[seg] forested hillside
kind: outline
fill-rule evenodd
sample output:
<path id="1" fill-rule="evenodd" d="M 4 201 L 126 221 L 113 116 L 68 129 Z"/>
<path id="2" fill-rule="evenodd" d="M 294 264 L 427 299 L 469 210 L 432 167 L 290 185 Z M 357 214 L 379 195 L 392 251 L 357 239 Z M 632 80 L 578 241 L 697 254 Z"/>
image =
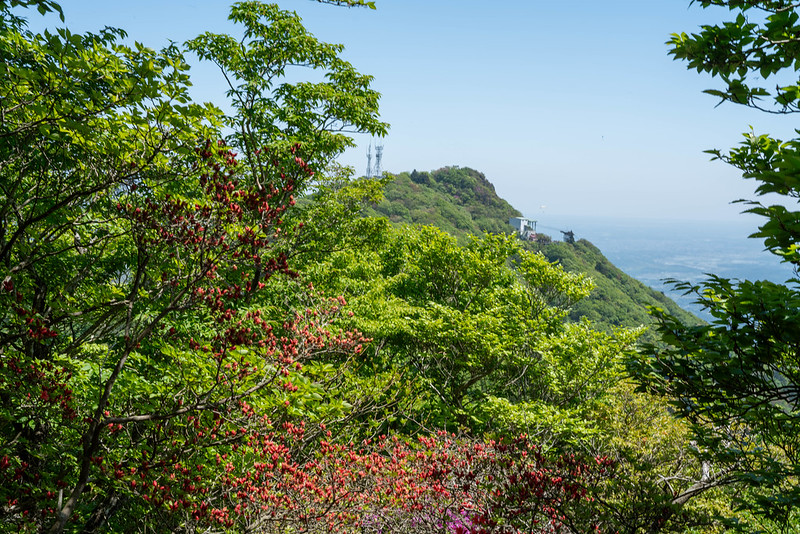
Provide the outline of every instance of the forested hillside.
<path id="1" fill-rule="evenodd" d="M 396 223 L 424 224 L 438 227 L 463 240 L 468 235 L 479 235 L 485 232 L 496 233 L 506 233 L 511 230 L 507 223 L 509 218 L 522 215 L 517 210 L 496 194 L 494 186 L 479 172 L 469 168 L 446 167 L 430 172 L 404 172 L 397 175 L 385 187 L 383 200 L 365 210 L 365 215 L 381 215 Z"/>
<path id="2" fill-rule="evenodd" d="M 671 299 L 661 292 L 649 287 L 623 272 L 609 261 L 598 248 L 585 239 L 579 239 L 574 243 L 554 242 L 537 247 L 550 261 L 557 262 L 569 271 L 582 273 L 592 279 L 594 287 L 590 296 L 575 304 L 570 312 L 570 317 L 574 320 L 584 317 L 599 327 L 633 327 L 645 324 L 649 329 L 639 338 L 643 341 L 654 341 L 658 337 L 652 326 L 655 322 L 648 310 L 652 307 L 659 308 L 688 324 L 700 324 L 702 321 L 680 307 Z"/>
<path id="3" fill-rule="evenodd" d="M 385 185 L 383 199 L 364 210 L 366 215 L 382 215 L 397 224 L 419 224 L 436 226 L 465 242 L 468 235 L 480 235 L 485 232 L 498 233 L 510 233 L 514 230 L 508 223 L 508 219 L 522 214 L 497 195 L 494 187 L 483 174 L 470 168 L 445 167 L 431 172 L 404 172 L 397 175 Z M 697 324 L 701 322 L 662 293 L 647 286 L 618 269 L 596 247 L 584 239 L 572 244 L 546 239 L 537 243 L 523 243 L 525 248 L 542 252 L 551 262 L 557 262 L 568 271 L 586 275 L 594 282 L 594 288 L 588 297 L 576 302 L 569 312 L 570 319 L 577 320 L 586 316 L 596 327 L 608 330 L 618 327 L 634 328 L 654 325 L 654 320 L 648 312 L 648 307 L 657 307 L 690 324 Z M 641 335 L 641 341 L 655 341 L 656 333 L 649 329 Z"/>

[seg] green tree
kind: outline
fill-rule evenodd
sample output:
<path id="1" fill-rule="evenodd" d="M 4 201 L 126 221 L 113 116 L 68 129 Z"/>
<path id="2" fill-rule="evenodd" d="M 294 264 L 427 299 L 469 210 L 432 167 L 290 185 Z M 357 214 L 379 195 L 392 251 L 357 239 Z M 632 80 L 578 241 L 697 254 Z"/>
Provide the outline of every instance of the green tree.
<path id="1" fill-rule="evenodd" d="M 583 277 L 568 274 L 538 254 L 521 250 L 519 241 L 504 235 L 484 236 L 459 246 L 454 237 L 431 227 L 389 227 L 384 220 L 339 218 L 339 230 L 349 234 L 349 224 L 361 231 L 362 247 L 336 245 L 336 235 L 328 235 L 327 253 L 309 258 L 302 270 L 317 288 L 346 296 L 352 315 L 350 324 L 373 339 L 337 394 L 354 406 L 367 400 L 376 408 L 359 426 L 338 430 L 341 437 L 358 429 L 358 439 L 386 433 L 416 433 L 442 428 L 489 436 L 527 434 L 549 455 L 575 454 L 579 457 L 608 457 L 614 460 L 614 473 L 589 490 L 594 500 L 581 502 L 578 510 L 610 532 L 682 532 L 691 525 L 701 532 L 730 499 L 726 493 L 705 491 L 704 464 L 692 456 L 688 426 L 672 419 L 664 398 L 634 391 L 624 378 L 622 356 L 640 332 L 634 331 L 596 332 L 587 321 L 570 324 L 565 317 L 592 285 Z M 325 203 L 337 201 L 331 193 Z"/>
<path id="2" fill-rule="evenodd" d="M 122 30 L 106 29 L 96 34 L 76 35 L 65 29 L 34 35 L 14 8 L 29 7 L 59 11 L 55 2 L 0 1 L 0 361 L 0 519 L 4 528 L 23 531 L 173 530 L 190 526 L 174 514 L 175 506 L 198 506 L 194 524 L 208 522 L 216 500 L 228 498 L 205 485 L 221 477 L 220 457 L 230 457 L 231 469 L 247 469 L 249 459 L 237 454 L 241 442 L 256 439 L 308 413 L 320 389 L 315 380 L 333 380 L 326 371 L 302 373 L 302 365 L 327 352 L 354 353 L 360 336 L 329 328 L 341 305 L 308 294 L 303 306 L 278 301 L 276 279 L 293 280 L 287 253 L 298 229 L 281 221 L 315 173 L 303 154 L 313 163 L 329 160 L 348 143 L 342 135 L 325 131 L 332 120 L 377 134 L 386 127 L 374 117 L 377 99 L 365 79 L 336 57 L 339 50 L 305 35 L 297 19 L 273 7 L 249 2 L 232 8 L 253 43 L 239 47 L 237 82 L 253 84 L 231 96 L 274 103 L 239 116 L 225 117 L 213 106 L 194 103 L 188 98 L 188 67 L 177 44 L 160 51 L 121 44 Z M 268 85 L 255 80 L 270 28 L 285 23 L 290 40 L 271 43 L 271 51 L 282 56 L 268 64 L 276 83 L 289 63 L 330 64 L 333 72 L 325 84 Z M 339 418 L 347 406 L 330 402 L 310 413 L 310 419 Z M 248 124 L 227 142 L 220 133 L 223 126 Z M 308 149 L 296 144 L 308 137 Z M 264 118 L 281 122 L 284 131 Z"/>
<path id="3" fill-rule="evenodd" d="M 461 428 L 474 432 L 491 431 L 503 434 L 519 432 L 541 433 L 549 438 L 576 433 L 588 408 L 619 375 L 619 356 L 634 339 L 637 332 L 597 333 L 586 324 L 568 325 L 565 321 L 569 308 L 592 288 L 589 281 L 580 276 L 567 273 L 538 254 L 522 250 L 517 238 L 503 234 L 474 237 L 462 246 L 455 238 L 434 227 L 391 227 L 371 222 L 359 221 L 360 228 L 373 227 L 371 242 L 357 249 L 344 247 L 303 267 L 316 287 L 346 296 L 354 315 L 352 326 L 372 338 L 364 377 L 383 376 L 397 387 L 394 394 L 407 399 L 405 431 L 423 428 Z"/>
<path id="4" fill-rule="evenodd" d="M 493 186 L 482 173 L 468 168 L 446 167 L 429 173 L 400 173 L 387 184 L 385 190 L 385 199 L 367 208 L 364 214 L 384 216 L 397 223 L 421 224 L 435 226 L 453 234 L 464 244 L 468 235 L 480 235 L 484 233 L 509 233 L 511 229 L 507 219 L 521 214 L 497 195 Z"/>
<path id="5" fill-rule="evenodd" d="M 215 63 L 219 68 L 228 87 L 227 93 L 234 110 L 232 115 L 225 117 L 225 123 L 233 132 L 228 139 L 229 144 L 241 151 L 240 159 L 257 184 L 264 185 L 271 158 L 270 151 L 281 153 L 299 144 L 298 154 L 320 171 L 347 147 L 355 145 L 349 133 L 362 132 L 384 136 L 388 126 L 377 119 L 379 93 L 369 87 L 372 77 L 358 73 L 352 65 L 340 58 L 343 46 L 319 41 L 303 27 L 301 19 L 296 13 L 282 10 L 276 5 L 253 1 L 234 3 L 229 18 L 244 28 L 244 39 L 207 32 L 188 42 L 188 47 L 202 59 Z M 286 74 L 299 68 L 318 70 L 325 76 L 322 82 L 287 82 Z M 297 184 L 301 191 L 305 184 Z"/>
<path id="6" fill-rule="evenodd" d="M 730 280 L 715 276 L 698 285 L 675 282 L 676 288 L 697 294 L 698 302 L 715 318 L 710 325 L 688 326 L 662 311 L 656 311 L 665 347 L 649 347 L 630 367 L 644 386 L 670 396 L 679 413 L 691 423 L 698 454 L 711 465 L 711 473 L 720 483 L 738 483 L 749 488 L 741 493 L 740 505 L 782 532 L 798 528 L 796 510 L 800 500 L 800 440 L 800 303 L 796 277 L 785 284 L 744 280 Z M 717 25 L 703 25 L 697 34 L 675 34 L 670 42 L 674 58 L 684 60 L 689 68 L 708 73 L 722 84 L 705 92 L 720 98 L 721 103 L 730 102 L 777 114 L 791 114 L 800 111 L 800 81 L 794 78 L 800 58 L 797 5 L 787 1 L 702 0 L 697 2 L 705 9 L 713 5 L 729 9 L 732 19 Z M 714 157 L 738 167 L 745 178 L 757 181 L 756 195 L 778 194 L 781 199 L 770 205 L 760 201 L 744 201 L 747 211 L 765 218 L 754 237 L 763 239 L 768 250 L 796 267 L 800 266 L 800 215 L 793 203 L 800 195 L 800 138 L 783 141 L 749 132 L 741 146 L 726 153 L 713 149 Z M 757 527 L 746 524 L 742 528 L 751 532 Z"/>

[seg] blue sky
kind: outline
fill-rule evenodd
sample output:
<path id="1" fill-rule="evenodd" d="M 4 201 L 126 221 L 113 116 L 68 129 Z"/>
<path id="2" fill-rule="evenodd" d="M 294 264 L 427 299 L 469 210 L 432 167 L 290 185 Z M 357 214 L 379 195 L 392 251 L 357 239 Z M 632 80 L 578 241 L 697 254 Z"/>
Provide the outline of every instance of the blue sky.
<path id="1" fill-rule="evenodd" d="M 791 121 L 728 105 L 715 108 L 716 100 L 701 91 L 714 85 L 706 76 L 691 72 L 668 56 L 666 42 L 672 32 L 695 30 L 700 24 L 721 21 L 726 12 L 690 7 L 688 0 L 574 0 L 570 1 L 508 0 L 501 2 L 462 0 L 376 0 L 378 10 L 336 8 L 306 0 L 282 0 L 281 7 L 297 11 L 317 38 L 346 45 L 344 56 L 360 71 L 375 76 L 374 87 L 382 93 L 381 117 L 392 125 L 384 149 L 383 169 L 393 172 L 434 169 L 448 165 L 468 166 L 484 172 L 500 194 L 528 216 L 540 219 L 565 216 L 737 220 L 741 208 L 728 202 L 751 195 L 754 185 L 720 162 L 710 162 L 703 149 L 732 147 L 751 125 L 758 133 L 770 132 L 787 138 L 793 132 Z M 96 30 L 105 25 L 123 27 L 132 38 L 156 48 L 171 40 L 181 42 L 203 31 L 236 32 L 227 21 L 227 2 L 219 0 L 63 0 L 67 24 L 74 31 Z M 222 81 L 212 67 L 193 67 L 196 98 L 221 102 Z M 367 137 L 359 137 L 359 147 L 343 154 L 342 162 L 365 172 Z M 32 29 L 39 28 L 38 17 L 31 14 Z"/>

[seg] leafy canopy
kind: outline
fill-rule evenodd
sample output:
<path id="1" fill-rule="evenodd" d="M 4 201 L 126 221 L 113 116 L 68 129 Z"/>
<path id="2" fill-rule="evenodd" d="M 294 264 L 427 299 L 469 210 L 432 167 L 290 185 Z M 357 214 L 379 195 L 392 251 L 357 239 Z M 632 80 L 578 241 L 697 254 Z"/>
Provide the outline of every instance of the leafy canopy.
<path id="1" fill-rule="evenodd" d="M 282 221 L 295 203 L 294 196 L 313 180 L 312 164 L 334 157 L 349 141 L 336 130 L 344 122 L 376 134 L 386 129 L 376 118 L 377 95 L 368 88 L 369 82 L 337 57 L 340 49 L 307 36 L 295 16 L 262 4 L 234 5 L 233 12 L 252 42 L 238 47 L 236 62 L 242 85 L 230 96 L 262 104 L 226 118 L 215 106 L 190 101 L 188 67 L 178 44 L 157 52 L 140 44 L 122 45 L 122 30 L 108 29 L 79 36 L 65 28 L 34 35 L 11 9 L 29 7 L 60 11 L 54 2 L 0 2 L 0 320 L 0 523 L 20 531 L 123 530 L 134 524 L 150 530 L 172 531 L 184 525 L 216 528 L 226 496 L 201 481 L 217 481 L 226 466 L 217 459 L 232 457 L 231 465 L 246 468 L 248 458 L 237 455 L 243 441 L 262 438 L 303 416 L 314 422 L 342 417 L 346 405 L 315 402 L 334 373 L 301 373 L 304 365 L 318 355 L 333 352 L 354 353 L 362 338 L 329 325 L 340 315 L 340 303 L 306 293 L 305 306 L 282 302 L 280 290 L 297 277 L 287 261 L 297 227 Z M 288 64 L 308 56 L 308 66 L 326 65 L 332 70 L 325 84 L 277 83 Z M 267 41 L 278 55 L 268 65 L 271 83 L 257 80 Z M 288 41 L 277 41 L 273 29 L 283 24 L 294 34 Z M 222 138 L 223 127 L 246 124 L 227 140 Z M 187 518 L 173 514 L 178 508 L 191 510 Z M 242 12 L 249 6 L 257 16 Z"/>
<path id="2" fill-rule="evenodd" d="M 800 473 L 800 349 L 800 301 L 796 276 L 782 285 L 763 281 L 739 281 L 713 276 L 700 285 L 676 283 L 676 287 L 696 294 L 699 302 L 715 319 L 710 325 L 688 326 L 662 311 L 657 312 L 662 337 L 669 347 L 652 347 L 630 366 L 643 385 L 670 396 L 679 413 L 691 422 L 700 455 L 731 481 L 749 486 L 750 490 L 741 494 L 741 505 L 777 528 L 797 528 L 796 508 L 800 501 L 797 478 Z M 797 5 L 791 1 L 697 1 L 703 8 L 717 6 L 729 9 L 733 19 L 720 24 L 703 26 L 697 34 L 675 34 L 670 42 L 675 58 L 721 82 L 721 87 L 706 91 L 720 98 L 720 103 L 735 103 L 771 113 L 790 115 L 799 111 L 800 82 L 795 75 L 800 63 L 800 44 Z M 743 201 L 748 211 L 764 218 L 754 237 L 763 239 L 768 250 L 796 268 L 800 265 L 800 213 L 795 204 L 800 195 L 800 139 L 784 141 L 749 132 L 741 146 L 726 153 L 712 149 L 713 156 L 740 169 L 745 178 L 757 181 L 756 195 L 778 194 L 781 202 Z M 744 530 L 753 529 L 753 525 L 741 525 Z"/>

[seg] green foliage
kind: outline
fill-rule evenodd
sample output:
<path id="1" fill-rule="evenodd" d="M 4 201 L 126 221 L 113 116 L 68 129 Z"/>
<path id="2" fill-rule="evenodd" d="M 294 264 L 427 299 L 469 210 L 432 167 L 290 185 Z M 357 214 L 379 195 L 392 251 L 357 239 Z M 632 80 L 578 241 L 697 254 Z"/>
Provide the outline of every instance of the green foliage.
<path id="1" fill-rule="evenodd" d="M 4 521 L 25 528 L 22 510 L 37 516 L 29 521 L 54 521 L 59 529 L 73 512 L 83 513 L 80 498 L 95 467 L 90 458 L 100 454 L 95 441 L 102 413 L 107 407 L 112 384 L 127 360 L 132 372 L 121 382 L 130 387 L 123 402 L 139 397 L 144 411 L 153 406 L 168 379 L 150 386 L 145 377 L 156 365 L 144 366 L 134 340 L 151 327 L 158 308 L 175 296 L 162 294 L 135 277 L 138 237 L 116 206 L 136 204 L 138 210 L 154 187 L 181 193 L 180 183 L 193 163 L 185 156 L 192 153 L 198 139 L 213 133 L 206 123 L 216 119 L 213 110 L 188 103 L 186 65 L 175 46 L 158 53 L 138 45 L 132 48 L 117 44 L 118 31 L 106 30 L 96 35 L 75 35 L 66 30 L 34 36 L 19 24 L 4 25 L 0 33 L 2 122 L 0 132 L 0 266 L 3 281 L 1 335 L 0 455 L 3 459 L 3 502 L 17 502 L 3 509 Z M 64 492 L 60 517 L 54 518 L 57 492 Z"/>
<path id="2" fill-rule="evenodd" d="M 674 420 L 664 398 L 636 392 L 625 382 L 621 354 L 639 339 L 654 341 L 657 334 L 642 327 L 655 322 L 646 311 L 648 306 L 668 309 L 694 326 L 701 322 L 666 298 L 616 269 L 592 244 L 582 240 L 575 243 L 539 243 L 532 245 L 516 242 L 515 247 L 539 250 L 542 254 L 516 252 L 514 266 L 519 277 L 538 289 L 523 307 L 533 316 L 555 312 L 555 322 L 544 322 L 510 345 L 533 348 L 525 372 L 498 374 L 514 385 L 506 391 L 492 389 L 491 381 L 482 382 L 481 393 L 461 414 L 451 408 L 457 404 L 443 386 L 454 383 L 449 366 L 441 366 L 449 372 L 414 374 L 420 364 L 405 365 L 412 356 L 419 362 L 441 362 L 444 347 L 471 340 L 472 324 L 463 332 L 453 331 L 449 324 L 457 320 L 452 312 L 445 316 L 432 301 L 428 308 L 437 312 L 428 331 L 410 328 L 422 314 L 406 300 L 387 299 L 394 289 L 391 280 L 381 282 L 380 289 L 369 295 L 370 309 L 356 316 L 370 316 L 370 321 L 357 323 L 359 328 L 370 333 L 383 353 L 406 370 L 403 378 L 423 387 L 404 390 L 404 394 L 415 393 L 420 400 L 407 408 L 412 417 L 401 428 L 413 430 L 412 421 L 436 425 L 457 423 L 460 428 L 496 432 L 523 431 L 547 448 L 613 456 L 619 476 L 608 479 L 594 495 L 608 531 L 628 531 L 717 532 L 715 518 L 726 513 L 732 495 L 720 488 L 727 480 L 717 473 L 708 479 L 701 461 L 692 455 L 690 428 Z M 462 174 L 439 185 L 430 173 L 413 172 L 409 175 L 403 173 L 387 186 L 386 199 L 374 208 L 394 221 L 432 221 L 459 238 L 468 248 L 471 242 L 458 227 L 468 220 L 453 194 L 461 187 L 471 187 Z M 424 239 L 443 252 L 437 263 L 429 260 L 412 271 L 413 286 L 430 299 L 430 282 L 448 288 L 431 269 L 447 272 L 460 263 L 451 245 L 429 235 Z M 346 286 L 337 286 L 336 291 L 366 287 L 387 271 L 379 267 L 386 259 L 376 248 L 362 264 L 363 279 L 355 280 L 344 271 L 330 273 L 334 279 L 346 279 Z M 481 327 L 494 346 L 512 333 L 494 334 L 495 330 L 482 323 Z M 428 343 L 421 348 L 438 354 L 409 355 L 410 348 L 431 337 L 439 344 Z M 393 252 L 391 266 L 401 272 L 398 252 Z M 425 257 L 425 253 L 417 249 L 406 262 Z M 493 219 L 507 228 L 506 213 Z M 358 308 L 361 299 L 350 300 Z M 469 353 L 479 353 L 474 347 L 468 347 Z"/>
<path id="3" fill-rule="evenodd" d="M 316 0 L 317 2 L 322 3 L 326 3 L 335 5 L 339 6 L 354 7 L 367 7 L 371 9 L 376 9 L 375 2 L 364 0 Z"/>
<path id="4" fill-rule="evenodd" d="M 319 497 L 345 479 L 361 490 L 371 467 L 386 466 L 390 482 L 404 460 L 419 460 L 428 477 L 430 449 L 441 446 L 443 466 L 460 450 L 469 462 L 495 447 L 512 459 L 516 453 L 501 442 L 419 440 L 425 446 L 397 458 L 347 447 L 347 443 L 390 431 L 402 435 L 445 429 L 496 437 L 528 432 L 542 447 L 527 442 L 514 462 L 495 463 L 495 453 L 487 455 L 486 469 L 514 474 L 509 483 L 486 476 L 492 491 L 470 496 L 499 503 L 483 521 L 514 517 L 517 509 L 540 513 L 530 488 L 564 486 L 561 476 L 520 482 L 515 464 L 554 465 L 585 486 L 570 482 L 545 515 L 561 522 L 565 497 L 576 517 L 601 518 L 605 531 L 676 529 L 691 522 L 676 511 L 707 482 L 701 464 L 686 461 L 686 426 L 667 418 L 662 398 L 629 391 L 620 362 L 640 333 L 635 329 L 596 330 L 588 320 L 568 320 L 595 286 L 587 277 L 563 268 L 591 258 L 597 273 L 618 277 L 588 243 L 561 250 L 560 266 L 508 235 L 507 218 L 520 214 L 498 197 L 484 176 L 470 169 L 449 168 L 401 176 L 386 186 L 387 204 L 379 201 L 385 180 L 356 180 L 330 161 L 352 142 L 342 129 L 384 134 L 370 80 L 340 58 L 341 46 L 322 43 L 305 31 L 296 15 L 256 1 L 234 4 L 230 17 L 244 28 L 244 41 L 208 32 L 187 44 L 200 57 L 218 64 L 229 85 L 232 114 L 189 100 L 187 67 L 177 44 L 160 51 L 120 44 L 121 29 L 77 36 L 66 30 L 34 36 L 10 8 L 61 11 L 50 0 L 0 0 L 0 304 L 0 519 L 5 531 L 232 531 L 257 529 L 271 521 L 329 531 L 362 512 L 349 497 Z M 433 227 L 391 226 L 384 218 L 360 217 L 365 201 L 394 220 L 448 224 L 459 238 Z M 285 81 L 297 65 L 321 72 L 323 82 Z M 329 524 L 296 507 L 305 498 L 324 508 Z M 373 6 L 362 0 L 323 0 L 331 4 Z M 575 456 L 597 458 L 597 472 Z M 267 507 L 245 511 L 251 497 Z M 363 475 L 345 459 L 363 461 Z M 784 427 L 793 421 L 769 412 Z M 692 521 L 709 514 L 692 508 Z M 744 334 L 761 335 L 757 322 Z"/>
<path id="5" fill-rule="evenodd" d="M 584 416 L 619 375 L 618 359 L 639 333 L 634 331 L 595 332 L 587 324 L 565 325 L 569 308 L 586 296 L 592 288 L 590 281 L 553 265 L 538 253 L 523 250 L 516 237 L 500 234 L 471 239 L 464 245 L 458 245 L 455 238 L 433 227 L 373 228 L 377 231 L 370 245 L 359 250 L 344 249 L 304 267 L 315 286 L 346 295 L 353 312 L 353 326 L 373 339 L 365 375 L 392 377 L 395 387 L 402 385 L 403 396 L 413 392 L 417 399 L 405 409 L 406 423 L 399 426 L 409 432 L 419 425 L 504 433 L 529 432 L 563 444 L 584 439 L 590 432 Z"/>
<path id="6" fill-rule="evenodd" d="M 160 51 L 119 43 L 125 32 L 107 28 L 96 34 L 75 35 L 66 29 L 34 35 L 10 9 L 17 6 L 59 11 L 54 2 L 0 2 L 0 328 L 0 522 L 5 530 L 62 532 L 69 531 L 191 530 L 209 519 L 202 514 L 183 519 L 174 514 L 177 506 L 214 508 L 226 495 L 200 492 L 200 471 L 211 482 L 224 475 L 220 457 L 235 456 L 243 439 L 262 439 L 280 423 L 340 421 L 360 408 L 334 395 L 349 371 L 347 364 L 334 367 L 328 360 L 358 354 L 361 337 L 331 325 L 341 313 L 341 301 L 323 298 L 297 284 L 288 263 L 300 223 L 286 215 L 315 174 L 300 153 L 315 150 L 317 166 L 336 155 L 350 141 L 321 125 L 382 133 L 386 127 L 375 118 L 376 94 L 368 88 L 369 81 L 338 58 L 339 47 L 322 44 L 305 33 L 295 16 L 259 3 L 236 4 L 232 13 L 252 41 L 236 45 L 237 56 L 223 54 L 230 39 L 216 35 L 195 42 L 197 52 L 229 69 L 236 114 L 226 118 L 215 106 L 195 104 L 188 97 L 188 68 L 177 44 Z M 326 83 L 280 83 L 287 66 L 297 63 L 329 69 Z M 244 153 L 238 159 L 219 133 L 224 126 L 238 126 L 229 142 Z M 339 188 L 336 197 L 343 200 L 351 190 Z M 287 145 L 308 138 L 308 146 Z"/>
<path id="7" fill-rule="evenodd" d="M 639 332 L 618 330 L 611 334 L 595 331 L 587 321 L 579 324 L 567 324 L 536 345 L 538 375 L 535 381 L 519 385 L 528 388 L 502 397 L 493 396 L 481 405 L 480 410 L 496 429 L 510 428 L 522 431 L 554 446 L 580 448 L 600 437 L 603 431 L 598 425 L 594 414 L 598 407 L 608 401 L 608 394 L 621 378 L 621 357 L 635 341 Z"/>
<path id="8" fill-rule="evenodd" d="M 690 428 L 686 422 L 675 418 L 669 408 L 669 398 L 636 392 L 633 385 L 625 379 L 609 386 L 605 400 L 593 415 L 603 439 L 596 442 L 615 459 L 619 476 L 607 481 L 596 496 L 608 510 L 608 521 L 622 532 L 722 532 L 715 518 L 729 512 L 730 493 L 725 487 L 726 480 L 695 457 Z"/>
<path id="9" fill-rule="evenodd" d="M 647 347 L 641 359 L 631 363 L 632 372 L 651 387 L 672 397 L 679 414 L 690 421 L 701 457 L 715 464 L 717 469 L 734 473 L 736 480 L 756 487 L 748 493 L 745 506 L 778 523 L 787 522 L 794 504 L 800 498 L 795 481 L 798 474 L 798 444 L 797 386 L 799 382 L 798 341 L 793 333 L 797 331 L 798 294 L 795 289 L 770 282 L 732 281 L 713 276 L 699 287 L 676 282 L 676 287 L 698 293 L 699 302 L 716 318 L 710 325 L 688 327 L 672 316 L 659 311 L 660 333 L 668 348 Z"/>
<path id="10" fill-rule="evenodd" d="M 785 1 L 700 0 L 696 2 L 704 8 L 711 6 L 721 6 L 737 13 L 735 19 L 716 25 L 703 25 L 699 33 L 689 35 L 685 33 L 674 34 L 669 42 L 674 58 L 686 61 L 687 68 L 710 74 L 721 81 L 723 85 L 721 89 L 710 89 L 704 92 L 720 98 L 720 102 L 729 102 L 745 105 L 766 111 L 781 113 L 790 113 L 798 111 L 799 86 L 795 80 L 780 78 L 789 70 L 797 70 L 800 45 L 796 38 L 798 16 L 793 3 Z M 767 79 L 776 77 L 777 84 L 767 84 Z M 755 79 L 755 83 L 748 83 L 748 79 Z"/>
<path id="11" fill-rule="evenodd" d="M 385 186 L 384 200 L 366 209 L 365 214 L 369 216 L 384 216 L 394 223 L 417 224 L 436 226 L 459 238 L 460 242 L 465 243 L 468 235 L 480 235 L 484 233 L 508 233 L 510 229 L 507 222 L 510 218 L 521 214 L 496 194 L 494 187 L 483 174 L 468 168 L 447 167 L 431 172 L 401 173 Z"/>
<path id="12" fill-rule="evenodd" d="M 656 323 L 647 310 L 652 307 L 664 309 L 688 324 L 697 324 L 701 322 L 691 314 L 683 310 L 664 294 L 646 286 L 623 272 L 611 263 L 596 247 L 586 240 L 579 240 L 573 244 L 558 242 L 536 247 L 551 261 L 558 262 L 566 271 L 580 273 L 591 278 L 594 288 L 590 295 L 573 306 L 570 312 L 570 318 L 575 321 L 586 317 L 596 328 L 608 330 L 621 327 L 636 328 L 642 326 L 646 327 L 639 340 L 643 342 L 654 342 L 659 336 L 651 327 Z"/>
<path id="13" fill-rule="evenodd" d="M 629 367 L 643 386 L 670 396 L 677 412 L 690 421 L 699 456 L 745 488 L 738 496 L 739 507 L 752 513 L 737 516 L 738 529 L 750 532 L 763 527 L 765 531 L 786 532 L 797 530 L 796 508 L 800 501 L 797 483 L 800 467 L 798 453 L 800 366 L 797 356 L 800 348 L 797 277 L 784 284 L 748 280 L 740 281 L 713 276 L 699 285 L 675 282 L 676 287 L 697 296 L 697 301 L 715 318 L 710 325 L 689 325 L 664 311 L 658 311 L 659 330 L 668 347 L 648 347 Z M 688 67 L 708 74 L 722 82 L 722 88 L 706 91 L 724 101 L 782 114 L 797 112 L 800 87 L 794 76 L 800 55 L 797 31 L 798 12 L 795 4 L 783 1 L 698 1 L 702 7 L 725 6 L 736 16 L 730 21 L 702 27 L 700 33 L 675 35 L 671 41 L 673 56 L 686 61 Z M 795 266 L 800 265 L 797 253 L 800 234 L 800 215 L 792 206 L 800 194 L 798 140 L 783 141 L 749 132 L 743 145 L 726 153 L 710 151 L 715 157 L 739 168 L 745 178 L 757 180 L 756 195 L 777 194 L 784 198 L 772 205 L 747 201 L 748 211 L 766 219 L 753 237 L 762 238 L 770 251 Z"/>
<path id="14" fill-rule="evenodd" d="M 218 66 L 228 86 L 227 94 L 234 108 L 234 114 L 226 118 L 226 125 L 233 131 L 228 142 L 233 146 L 241 148 L 243 164 L 253 173 L 254 180 L 264 182 L 264 164 L 270 157 L 267 153 L 272 150 L 280 153 L 301 142 L 300 155 L 319 170 L 354 142 L 345 132 L 362 131 L 377 135 L 386 135 L 387 125 L 378 121 L 377 116 L 379 94 L 369 87 L 372 77 L 360 74 L 340 56 L 344 46 L 324 43 L 306 31 L 296 13 L 282 10 L 275 4 L 248 1 L 233 4 L 229 19 L 244 27 L 244 42 L 231 36 L 207 32 L 187 43 L 190 50 Z M 293 74 L 298 67 L 321 71 L 325 79 L 321 82 L 304 81 L 292 83 L 286 81 L 287 72 Z"/>
<path id="15" fill-rule="evenodd" d="M 480 235 L 484 232 L 508 234 L 511 230 L 507 220 L 521 214 L 495 194 L 493 185 L 481 174 L 466 168 L 449 167 L 432 172 L 420 172 L 402 173 L 386 184 L 383 199 L 364 211 L 368 215 L 381 215 L 395 223 L 409 223 L 435 226 L 457 237 L 460 243 L 466 243 L 469 235 Z M 583 239 L 572 245 L 560 242 L 552 242 L 548 239 L 525 247 L 542 252 L 551 262 L 557 262 L 567 271 L 592 278 L 594 288 L 587 298 L 581 299 L 570 306 L 569 318 L 574 322 L 586 317 L 597 328 L 610 332 L 619 327 L 634 328 L 653 325 L 654 321 L 647 311 L 649 307 L 663 308 L 691 324 L 698 324 L 699 320 L 680 308 L 664 294 L 647 287 L 621 271 L 607 260 L 597 248 Z M 641 341 L 654 341 L 658 335 L 646 328 L 641 335 Z"/>
<path id="16" fill-rule="evenodd" d="M 600 333 L 587 321 L 567 322 L 568 313 L 593 289 L 589 279 L 557 267 L 540 254 L 524 250 L 515 237 L 497 235 L 470 239 L 464 246 L 437 228 L 381 226 L 375 221 L 372 240 L 360 249 L 344 247 L 303 267 L 315 286 L 347 297 L 353 326 L 371 338 L 350 391 L 340 393 L 351 402 L 369 395 L 386 408 L 388 417 L 361 420 L 360 432 L 370 435 L 398 431 L 410 433 L 423 429 L 444 428 L 491 435 L 528 434 L 550 454 L 566 451 L 613 456 L 619 477 L 611 477 L 593 492 L 594 504 L 582 509 L 602 517 L 608 531 L 632 529 L 680 532 L 690 525 L 703 532 L 730 499 L 725 492 L 696 492 L 703 477 L 702 463 L 690 454 L 688 427 L 672 419 L 664 399 L 633 391 L 624 380 L 623 355 L 635 342 L 640 331 L 619 329 Z"/>

